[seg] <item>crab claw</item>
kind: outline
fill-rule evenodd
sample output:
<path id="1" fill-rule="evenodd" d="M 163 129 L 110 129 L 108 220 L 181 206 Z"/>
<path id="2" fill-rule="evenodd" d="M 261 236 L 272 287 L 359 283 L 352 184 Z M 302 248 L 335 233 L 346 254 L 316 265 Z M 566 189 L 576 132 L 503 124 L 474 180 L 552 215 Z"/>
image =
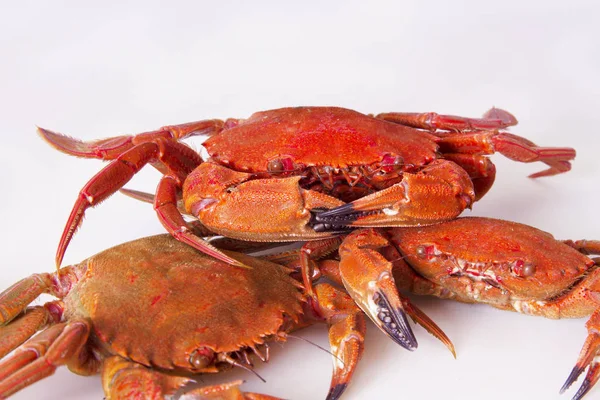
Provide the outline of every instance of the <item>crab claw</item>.
<path id="1" fill-rule="evenodd" d="M 407 319 L 405 308 L 396 287 L 392 273 L 392 264 L 383 257 L 376 249 L 387 246 L 389 244 L 386 238 L 374 230 L 362 230 L 349 235 L 339 249 L 340 259 L 340 275 L 345 288 L 354 300 L 379 328 L 383 332 L 398 344 L 410 351 L 416 350 L 418 344 Z"/>
<path id="2" fill-rule="evenodd" d="M 315 215 L 313 219 L 313 228 L 318 231 L 324 227 L 328 229 L 338 229 L 343 226 L 360 227 L 410 226 L 424 224 L 431 224 L 452 219 L 458 216 L 465 208 L 469 208 L 475 199 L 473 184 L 465 170 L 449 160 L 435 160 L 416 174 L 405 173 L 402 181 L 392 186 L 349 203 Z"/>
<path id="3" fill-rule="evenodd" d="M 573 396 L 573 400 L 580 400 L 597 382 L 600 377 L 600 363 L 597 358 L 600 354 L 600 335 L 597 328 L 600 327 L 600 311 L 598 310 L 592 314 L 590 319 L 586 325 L 588 329 L 589 333 L 581 351 L 575 366 L 572 370 L 569 376 L 560 391 L 561 394 L 565 392 L 578 378 L 582 374 L 587 367 L 588 369 L 585 378 L 577 393 Z"/>
<path id="4" fill-rule="evenodd" d="M 204 163 L 195 169 L 186 179 L 183 186 L 183 195 L 187 212 L 200 220 L 206 228 L 218 234 L 236 239 L 251 241 L 284 241 L 313 240 L 329 237 L 330 232 L 315 232 L 310 224 L 313 210 L 333 208 L 344 204 L 341 200 L 315 191 L 305 190 L 299 186 L 300 176 L 268 179 L 252 179 L 252 174 L 237 171 L 212 163 Z"/>

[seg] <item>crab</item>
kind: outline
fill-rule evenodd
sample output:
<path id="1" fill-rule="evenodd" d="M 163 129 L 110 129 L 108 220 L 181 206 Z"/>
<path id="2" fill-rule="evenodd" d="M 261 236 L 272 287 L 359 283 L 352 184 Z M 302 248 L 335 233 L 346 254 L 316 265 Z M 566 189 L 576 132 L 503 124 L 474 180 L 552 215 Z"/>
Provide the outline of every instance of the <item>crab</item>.
<path id="1" fill-rule="evenodd" d="M 269 341 L 285 341 L 289 332 L 319 322 L 327 323 L 334 366 L 328 399 L 338 399 L 347 387 L 363 351 L 366 326 L 364 314 L 343 290 L 324 282 L 315 282 L 318 304 L 306 298 L 293 268 L 242 254 L 230 253 L 252 269 L 231 268 L 228 264 L 205 255 L 165 234 L 126 243 L 100 253 L 78 264 L 65 267 L 54 273 L 35 274 L 18 282 L 0 294 L 0 359 L 16 348 L 14 355 L 0 362 L 0 398 L 5 398 L 31 384 L 52 374 L 58 366 L 67 365 L 72 372 L 83 375 L 101 374 L 104 390 L 108 399 L 151 398 L 168 398 L 190 383 L 196 374 L 213 373 L 234 367 L 252 370 L 251 358 L 269 361 Z M 186 399 L 204 399 L 207 393 L 221 393 L 226 399 L 275 399 L 257 394 L 240 394 L 239 382 L 188 391 Z M 27 306 L 43 292 L 59 298 L 40 306 Z M 440 331 L 430 320 L 414 307 L 414 318 Z M 444 334 L 437 334 L 448 345 L 452 345 Z M 278 255 L 294 264 L 293 257 Z M 41 329 L 41 333 L 22 344 Z M 329 275 L 325 266 L 322 275 Z"/>
<path id="2" fill-rule="evenodd" d="M 186 212 L 200 220 L 206 235 L 214 233 L 237 239 L 257 241 L 321 240 L 349 227 L 408 226 L 431 224 L 452 219 L 485 195 L 494 182 L 495 168 L 487 156 L 497 151 L 516 162 L 544 162 L 549 168 L 530 176 L 537 177 L 553 175 L 568 171 L 576 152 L 570 148 L 539 147 L 526 139 L 499 130 L 517 124 L 516 118 L 506 111 L 494 108 L 478 119 L 428 113 L 387 113 L 374 116 L 336 107 L 297 107 L 258 112 L 246 119 L 208 120 L 164 127 L 155 131 L 88 142 L 84 142 L 40 128 L 40 135 L 59 151 L 77 156 L 112 161 L 81 189 L 60 240 L 56 258 L 57 268 L 61 263 L 66 249 L 88 208 L 98 204 L 123 187 L 141 168 L 150 162 L 164 174 L 157 188 L 154 207 L 162 224 L 177 239 L 230 264 L 241 266 L 240 261 L 232 258 L 192 233 L 177 206 L 181 191 Z M 205 162 L 198 153 L 179 141 L 195 135 L 210 136 L 203 144 L 210 157 Z M 304 261 L 305 284 L 309 283 L 308 261 Z"/>
<path id="3" fill-rule="evenodd" d="M 588 335 L 575 366 L 561 389 L 561 393 L 568 389 L 587 368 L 587 375 L 573 399 L 579 400 L 592 388 L 600 376 L 600 262 L 600 258 L 591 258 L 587 255 L 600 255 L 600 241 L 586 240 L 573 240 L 558 241 L 550 234 L 526 225 L 495 219 L 470 217 L 428 226 L 418 227 L 366 228 L 350 233 L 339 248 L 340 263 L 338 279 L 364 310 L 377 307 L 377 303 L 362 290 L 354 290 L 352 283 L 356 276 L 363 276 L 362 287 L 374 287 L 384 277 L 402 291 L 471 303 L 485 303 L 497 308 L 554 319 L 590 317 L 587 323 Z"/>

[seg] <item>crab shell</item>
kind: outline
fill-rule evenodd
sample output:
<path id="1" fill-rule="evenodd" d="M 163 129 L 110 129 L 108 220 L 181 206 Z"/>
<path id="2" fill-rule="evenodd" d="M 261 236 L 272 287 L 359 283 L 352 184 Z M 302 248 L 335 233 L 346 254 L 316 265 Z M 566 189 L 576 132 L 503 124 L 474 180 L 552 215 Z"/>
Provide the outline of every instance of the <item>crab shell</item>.
<path id="1" fill-rule="evenodd" d="M 482 218 L 460 218 L 437 226 L 400 229 L 390 229 L 391 240 L 399 248 L 407 263 L 421 275 L 430 281 L 450 289 L 462 287 L 458 280 L 466 278 L 482 286 L 490 300 L 496 295 L 500 298 L 509 293 L 511 299 L 544 300 L 555 298 L 566 291 L 583 278 L 590 268 L 594 265 L 594 261 L 574 248 L 558 241 L 549 233 L 529 226 L 513 222 Z M 457 296 L 477 302 L 476 292 L 462 293 L 456 289 Z"/>
<path id="2" fill-rule="evenodd" d="M 172 239 L 169 235 L 161 235 L 124 244 L 86 260 L 77 266 L 85 273 L 64 300 L 66 318 L 90 318 L 97 341 L 106 351 L 147 366 L 171 370 L 180 369 L 196 372 L 216 372 L 214 366 L 199 371 L 191 365 L 190 357 L 195 350 L 209 348 L 215 352 L 233 352 L 245 347 L 251 348 L 263 342 L 265 337 L 279 333 L 286 318 L 296 319 L 302 311 L 302 298 L 298 285 L 279 265 L 245 256 L 240 257 L 251 269 L 233 268 Z"/>
<path id="3" fill-rule="evenodd" d="M 229 166 L 236 170 L 248 172 L 271 172 L 268 167 L 270 160 L 281 159 L 285 171 L 296 171 L 315 166 L 330 166 L 334 168 L 343 168 L 355 165 L 368 165 L 381 162 L 385 158 L 393 161 L 399 155 L 405 165 L 422 166 L 437 158 L 436 136 L 400 125 L 394 124 L 351 110 L 335 107 L 294 107 L 258 112 L 235 126 L 206 140 L 203 144 L 213 161 Z"/>

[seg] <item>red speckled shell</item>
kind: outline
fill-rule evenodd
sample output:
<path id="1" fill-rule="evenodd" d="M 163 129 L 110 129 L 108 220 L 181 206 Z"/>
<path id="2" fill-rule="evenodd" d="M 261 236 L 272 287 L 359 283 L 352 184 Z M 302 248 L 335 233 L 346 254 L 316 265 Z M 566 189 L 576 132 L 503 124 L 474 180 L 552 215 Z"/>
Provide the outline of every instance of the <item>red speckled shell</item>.
<path id="1" fill-rule="evenodd" d="M 83 262 L 87 267 L 86 273 L 65 299 L 67 317 L 86 317 L 91 319 L 95 336 L 111 352 L 139 363 L 168 369 L 175 368 L 190 369 L 189 356 L 195 348 L 207 346 L 218 352 L 227 352 L 262 342 L 262 336 L 278 333 L 286 314 L 294 319 L 302 312 L 300 292 L 296 284 L 279 265 L 236 254 L 235 257 L 254 269 L 236 268 L 204 255 L 168 235 L 161 235 L 133 241 L 103 252 Z"/>
<path id="2" fill-rule="evenodd" d="M 392 239 L 402 251 L 407 262 L 422 275 L 442 285 L 445 279 L 451 279 L 448 275 L 448 270 L 454 267 L 451 261 L 437 256 L 428 261 L 418 256 L 417 248 L 422 245 L 433 245 L 439 252 L 470 263 L 490 263 L 490 269 L 500 280 L 500 286 L 509 291 L 513 298 L 521 298 L 531 300 L 547 300 L 564 292 L 588 270 L 593 263 L 590 259 L 573 248 L 555 239 L 550 234 L 527 225 L 506 221 L 483 218 L 461 218 L 447 223 L 424 227 L 392 229 Z M 535 265 L 535 274 L 525 277 L 517 276 L 511 272 L 510 265 L 518 260 Z"/>
<path id="3" fill-rule="evenodd" d="M 251 117 L 236 126 L 208 139 L 204 145 L 214 161 L 224 164 L 238 170 L 257 172 L 267 171 L 267 164 L 270 159 L 290 157 L 297 163 L 307 166 L 317 166 L 326 165 L 336 167 L 343 167 L 351 165 L 366 165 L 380 161 L 385 154 L 400 155 L 406 164 L 423 165 L 436 158 L 436 137 L 427 133 L 381 120 L 347 109 L 332 107 L 295 107 L 254 113 Z"/>

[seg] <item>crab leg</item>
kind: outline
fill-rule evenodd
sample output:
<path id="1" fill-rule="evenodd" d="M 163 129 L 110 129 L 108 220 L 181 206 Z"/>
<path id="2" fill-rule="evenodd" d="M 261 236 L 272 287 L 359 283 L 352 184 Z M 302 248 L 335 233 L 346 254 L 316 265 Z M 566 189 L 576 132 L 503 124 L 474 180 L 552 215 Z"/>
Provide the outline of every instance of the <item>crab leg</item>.
<path id="1" fill-rule="evenodd" d="M 303 284 L 306 292 L 308 296 L 315 298 L 312 282 L 313 281 L 314 261 L 319 259 L 338 249 L 339 246 L 342 240 L 340 237 L 332 237 L 334 238 L 329 238 L 308 242 L 301 247 L 299 260 L 300 261 Z"/>
<path id="2" fill-rule="evenodd" d="M 520 308 L 533 315 L 540 315 L 551 318 L 558 318 L 579 317 L 587 315 L 592 312 L 591 316 L 586 324 L 588 335 L 573 369 L 560 391 L 561 395 L 569 388 L 587 368 L 587 372 L 582 384 L 572 400 L 579 400 L 595 385 L 600 377 L 600 363 L 598 359 L 600 355 L 600 269 L 597 259 L 593 270 L 568 294 L 554 301 L 542 304 L 532 301 L 520 304 Z M 563 242 L 586 255 L 595 255 L 600 254 L 600 241 L 590 241 L 584 240 L 574 241 L 568 240 Z"/>
<path id="3" fill-rule="evenodd" d="M 198 135 L 206 135 L 211 136 L 221 131 L 224 125 L 224 121 L 216 120 L 206 120 L 163 127 L 155 131 L 146 132 L 134 135 L 126 135 L 104 139 L 85 142 L 68 136 L 38 127 L 38 132 L 43 139 L 56 149 L 66 154 L 87 158 L 94 158 L 106 160 L 112 160 L 117 158 L 124 152 L 140 144 L 154 141 L 158 139 L 172 139 L 179 140 Z"/>
<path id="4" fill-rule="evenodd" d="M 439 115 L 435 113 L 392 113 L 378 114 L 377 118 L 403 125 L 433 131 L 440 130 L 457 132 L 460 134 L 446 134 L 440 133 L 441 141 L 439 142 L 441 149 L 444 153 L 457 152 L 471 154 L 492 154 L 497 151 L 514 161 L 527 162 L 541 161 L 549 165 L 549 169 L 530 175 L 531 178 L 554 175 L 569 171 L 572 165 L 567 161 L 575 159 L 575 150 L 568 148 L 550 148 L 538 147 L 527 139 L 505 132 L 500 132 L 496 130 L 516 125 L 518 121 L 512 114 L 507 111 L 492 107 L 481 119 L 466 118 L 449 115 Z"/>
<path id="5" fill-rule="evenodd" d="M 68 323 L 57 324 L 44 331 L 20 347 L 14 355 L 0 363 L 0 398 L 5 398 L 26 387 L 54 373 L 57 367 L 74 361 L 87 340 L 91 328 L 87 320 L 76 320 Z"/>
<path id="6" fill-rule="evenodd" d="M 151 163 L 164 173 L 168 173 L 177 179 L 179 188 L 187 175 L 203 161 L 198 154 L 185 145 L 175 140 L 199 134 L 215 134 L 222 130 L 224 123 L 219 120 L 208 120 L 185 124 L 164 127 L 159 130 L 131 136 L 125 136 L 90 142 L 84 142 L 40 128 L 39 134 L 54 147 L 61 151 L 72 155 L 90 158 L 114 160 L 89 181 L 81 191 L 69 217 L 58 247 L 56 258 L 57 268 L 61 263 L 66 249 L 75 232 L 81 223 L 85 210 L 98 204 L 109 197 L 131 179 L 146 163 Z M 240 266 L 239 262 L 220 252 L 217 249 L 186 231 L 180 223 L 182 219 L 179 214 L 179 218 L 171 219 L 161 218 L 161 222 L 174 234 L 183 241 L 202 251 L 230 264 Z"/>
<path id="7" fill-rule="evenodd" d="M 540 161 L 546 164 L 551 168 L 529 175 L 532 178 L 554 175 L 569 171 L 571 167 L 569 160 L 575 159 L 576 153 L 573 148 L 541 147 L 526 139 L 506 132 L 488 131 L 478 131 L 470 133 L 444 136 L 439 142 L 440 150 L 445 153 L 478 154 L 491 154 L 498 152 L 512 160 L 525 163 Z"/>
<path id="8" fill-rule="evenodd" d="M 102 380 L 104 391 L 108 399 L 128 399 L 133 398 L 170 399 L 180 389 L 186 385 L 194 382 L 191 378 L 165 374 L 130 361 L 124 359 L 118 356 L 114 356 L 105 360 L 102 372 Z M 229 383 L 198 388 L 187 391 L 178 398 L 188 400 L 279 400 L 274 397 L 250 393 L 243 393 L 239 388 L 243 381 L 236 381 Z"/>
<path id="9" fill-rule="evenodd" d="M 8 323 L 20 314 L 21 314 L 25 307 L 43 293 L 48 293 L 55 294 L 57 287 L 51 274 L 44 273 L 42 274 L 34 274 L 17 282 L 7 289 L 0 293 L 0 325 L 4 325 Z"/>
<path id="10" fill-rule="evenodd" d="M 492 108 L 484 114 L 483 118 L 479 119 L 448 115 L 441 115 L 433 112 L 423 113 L 380 113 L 376 117 L 387 121 L 411 127 L 433 131 L 439 130 L 454 131 L 459 132 L 486 129 L 500 129 L 515 125 L 518 123 L 517 119 L 510 113 L 502 109 Z"/>
<path id="11" fill-rule="evenodd" d="M 258 393 L 242 392 L 239 387 L 244 381 L 235 381 L 228 383 L 198 388 L 188 392 L 181 396 L 180 399 L 185 400 L 283 400 L 279 398 Z"/>
<path id="12" fill-rule="evenodd" d="M 61 262 L 67 247 L 75 232 L 82 222 L 83 216 L 87 209 L 100 203 L 109 197 L 125 184 L 144 166 L 148 163 L 157 160 L 164 164 L 170 172 L 169 178 L 164 178 L 157 190 L 157 200 L 164 206 L 164 210 L 174 210 L 175 212 L 161 212 L 163 208 L 157 208 L 158 216 L 165 227 L 180 240 L 214 257 L 233 265 L 242 266 L 239 262 L 224 254 L 194 235 L 187 231 L 187 227 L 176 207 L 177 199 L 173 199 L 173 187 L 165 183 L 165 179 L 174 179 L 178 188 L 188 174 L 202 162 L 200 156 L 188 147 L 175 141 L 157 138 L 154 142 L 146 142 L 135 146 L 120 155 L 97 174 L 83 187 L 73 208 L 60 241 L 56 257 L 57 267 Z"/>
<path id="13" fill-rule="evenodd" d="M 350 297 L 342 291 L 326 283 L 322 283 L 315 286 L 315 295 L 317 299 L 316 313 L 326 321 L 329 327 L 329 338 L 333 360 L 333 373 L 327 400 L 334 400 L 340 397 L 348 385 L 364 350 L 364 338 L 366 331 L 366 322 L 363 314 Z"/>
<path id="14" fill-rule="evenodd" d="M 388 188 L 364 197 L 342 206 L 315 215 L 315 221 L 333 227 L 347 226 L 358 227 L 397 226 L 407 226 L 437 223 L 457 217 L 465 208 L 470 207 L 475 198 L 475 194 L 471 180 L 466 171 L 453 162 L 445 160 L 436 160 L 416 174 L 405 173 L 402 181 Z M 316 230 L 320 226 L 314 224 Z"/>
<path id="15" fill-rule="evenodd" d="M 152 370 L 141 365 L 124 359 L 118 356 L 115 356 L 105 359 L 102 370 L 102 383 L 105 394 L 109 399 L 134 398 L 150 398 L 154 399 L 165 398 L 169 395 L 173 395 L 176 391 L 185 385 L 193 381 L 189 378 L 168 375 Z"/>
<path id="16" fill-rule="evenodd" d="M 32 336 L 38 331 L 44 328 L 50 322 L 54 322 L 52 315 L 45 307 L 39 306 L 29 307 L 21 314 L 7 325 L 0 327 L 0 359 L 22 344 L 26 340 Z"/>
<path id="17" fill-rule="evenodd" d="M 573 398 L 573 400 L 579 400 L 595 385 L 600 377 L 600 362 L 596 359 L 600 354 L 600 310 L 596 310 L 585 325 L 588 330 L 588 335 L 578 358 L 576 364 L 560 391 L 562 395 L 577 379 L 583 372 L 587 367 L 588 369 L 584 381 Z"/>
<path id="18" fill-rule="evenodd" d="M 168 232 L 178 240 L 189 245 L 206 254 L 233 265 L 240 267 L 245 267 L 242 263 L 221 252 L 219 249 L 195 235 L 195 233 L 188 229 L 188 225 L 183 218 L 177 207 L 177 191 L 179 186 L 177 180 L 168 174 L 161 179 L 157 188 L 157 195 L 154 201 L 154 208 L 161 222 Z"/>

